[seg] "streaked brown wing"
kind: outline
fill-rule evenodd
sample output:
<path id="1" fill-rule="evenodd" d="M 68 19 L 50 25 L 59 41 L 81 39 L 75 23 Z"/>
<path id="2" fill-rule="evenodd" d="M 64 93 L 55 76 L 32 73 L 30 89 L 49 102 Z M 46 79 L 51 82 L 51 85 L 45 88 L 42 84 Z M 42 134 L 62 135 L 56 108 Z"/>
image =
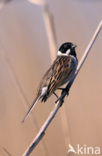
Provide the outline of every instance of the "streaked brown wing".
<path id="1" fill-rule="evenodd" d="M 75 72 L 73 71 L 74 67 L 74 63 L 73 58 L 69 56 L 70 57 L 66 56 L 68 57 L 65 56 L 61 57 L 63 56 L 59 57 L 61 56 L 57 57 L 57 58 L 52 66 L 53 73 L 48 86 L 48 93 L 49 95 L 59 87 L 68 81 L 69 78 L 72 72 Z"/>

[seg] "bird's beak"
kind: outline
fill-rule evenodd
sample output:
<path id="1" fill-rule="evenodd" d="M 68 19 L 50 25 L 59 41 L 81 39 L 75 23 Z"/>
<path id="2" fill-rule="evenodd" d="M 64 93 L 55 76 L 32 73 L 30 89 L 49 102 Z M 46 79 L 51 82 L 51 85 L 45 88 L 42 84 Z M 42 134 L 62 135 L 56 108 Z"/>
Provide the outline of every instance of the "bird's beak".
<path id="1" fill-rule="evenodd" d="M 72 48 L 76 48 L 78 46 L 74 44 L 73 43 Z"/>

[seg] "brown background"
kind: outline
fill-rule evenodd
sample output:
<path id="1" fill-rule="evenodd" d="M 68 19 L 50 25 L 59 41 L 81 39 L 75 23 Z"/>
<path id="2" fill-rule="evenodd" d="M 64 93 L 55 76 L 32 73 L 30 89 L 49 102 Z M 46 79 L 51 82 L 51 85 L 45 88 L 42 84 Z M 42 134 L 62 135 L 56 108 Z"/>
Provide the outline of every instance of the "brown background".
<path id="1" fill-rule="evenodd" d="M 42 76 L 49 66 L 51 62 L 47 35 L 43 17 L 43 11 L 41 6 L 32 4 L 25 0 L 14 0 L 7 4 L 4 8 L 0 10 L 0 156 L 8 156 L 4 149 L 5 148 L 14 156 L 21 156 L 34 137 L 54 106 L 55 97 L 53 96 L 44 104 L 39 102 L 38 104 L 32 113 L 34 118 L 32 123 L 30 115 L 23 125 L 21 122 L 27 110 L 25 98 L 27 98 L 29 106 L 32 103 L 37 87 Z M 66 98 L 64 103 L 66 110 L 71 144 L 76 147 L 77 144 L 91 146 L 100 146 L 102 152 L 102 49 L 102 32 L 101 32 L 90 53 L 74 84 L 71 89 L 69 98 Z M 71 41 L 78 45 L 77 54 L 79 61 L 85 49 L 91 38 L 98 24 L 102 18 L 102 0 L 49 0 L 48 2 L 50 11 L 52 12 L 54 19 L 58 48 L 64 41 Z M 59 111 L 55 118 L 47 130 L 43 139 L 36 148 L 31 155 L 34 156 L 65 156 L 67 152 L 65 148 L 65 140 L 62 127 L 60 114 Z M 21 86 L 22 90 L 19 90 L 19 85 Z"/>

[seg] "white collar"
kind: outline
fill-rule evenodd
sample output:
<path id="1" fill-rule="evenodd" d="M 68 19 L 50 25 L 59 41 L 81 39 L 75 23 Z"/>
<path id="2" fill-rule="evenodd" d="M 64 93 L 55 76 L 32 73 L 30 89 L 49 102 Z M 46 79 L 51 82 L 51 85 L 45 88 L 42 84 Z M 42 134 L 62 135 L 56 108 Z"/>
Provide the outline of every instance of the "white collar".
<path id="1" fill-rule="evenodd" d="M 70 49 L 69 49 L 65 52 L 67 53 L 63 53 L 60 51 L 57 52 L 57 56 L 68 56 L 70 52 Z"/>

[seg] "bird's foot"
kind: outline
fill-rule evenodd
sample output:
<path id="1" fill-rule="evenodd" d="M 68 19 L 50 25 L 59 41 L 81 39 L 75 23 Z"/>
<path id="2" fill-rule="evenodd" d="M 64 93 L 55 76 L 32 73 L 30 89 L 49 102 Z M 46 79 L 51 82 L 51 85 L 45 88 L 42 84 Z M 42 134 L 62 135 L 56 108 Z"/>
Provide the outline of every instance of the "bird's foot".
<path id="1" fill-rule="evenodd" d="M 61 101 L 63 104 L 64 100 L 60 97 L 54 102 L 57 103 L 59 101 Z"/>

